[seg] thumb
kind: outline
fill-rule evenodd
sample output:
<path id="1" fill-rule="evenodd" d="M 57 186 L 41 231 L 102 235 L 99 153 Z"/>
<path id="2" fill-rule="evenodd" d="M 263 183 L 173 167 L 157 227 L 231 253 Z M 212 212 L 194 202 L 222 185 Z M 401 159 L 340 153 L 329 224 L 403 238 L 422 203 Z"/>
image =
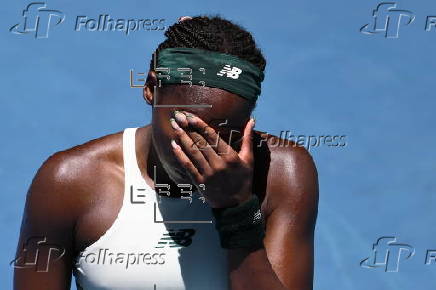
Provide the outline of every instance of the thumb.
<path id="1" fill-rule="evenodd" d="M 244 130 L 242 141 L 241 149 L 238 155 L 239 155 L 240 159 L 249 164 L 252 165 L 254 160 L 253 152 L 252 147 L 253 131 L 254 125 L 255 127 L 255 122 L 254 118 L 250 118 L 245 127 Z"/>

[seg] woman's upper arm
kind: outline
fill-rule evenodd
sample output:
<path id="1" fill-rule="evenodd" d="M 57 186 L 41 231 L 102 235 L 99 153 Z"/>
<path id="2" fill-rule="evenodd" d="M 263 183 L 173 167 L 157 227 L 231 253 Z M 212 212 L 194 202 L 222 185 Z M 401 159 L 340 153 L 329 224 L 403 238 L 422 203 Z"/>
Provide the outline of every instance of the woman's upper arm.
<path id="1" fill-rule="evenodd" d="M 14 290 L 49 290 L 70 289 L 71 275 L 74 254 L 73 239 L 75 216 L 74 185 L 67 169 L 67 161 L 61 154 L 57 153 L 46 160 L 40 168 L 33 179 L 27 194 L 15 259 L 12 264 L 14 268 Z"/>
<path id="2" fill-rule="evenodd" d="M 312 289 L 313 284 L 314 260 L 314 232 L 318 208 L 318 180 L 316 167 L 309 153 L 301 149 L 292 155 L 282 154 L 283 165 L 278 168 L 281 174 L 274 174 L 281 177 L 275 179 L 268 189 L 274 193 L 275 197 L 271 202 L 271 212 L 268 218 L 266 236 L 264 242 L 269 260 L 274 270 L 284 285 L 290 289 Z"/>

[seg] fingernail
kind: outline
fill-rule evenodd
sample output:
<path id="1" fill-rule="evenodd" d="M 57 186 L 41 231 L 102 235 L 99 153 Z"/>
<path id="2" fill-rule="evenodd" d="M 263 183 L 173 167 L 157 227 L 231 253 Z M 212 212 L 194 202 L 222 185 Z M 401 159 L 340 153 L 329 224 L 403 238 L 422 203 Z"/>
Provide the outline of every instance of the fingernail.
<path id="1" fill-rule="evenodd" d="M 193 118 L 194 117 L 191 113 L 187 112 L 184 113 L 187 118 Z"/>
<path id="2" fill-rule="evenodd" d="M 194 123 L 194 115 L 193 115 L 189 113 L 185 112 L 186 117 L 188 122 L 192 124 Z"/>
<path id="3" fill-rule="evenodd" d="M 179 149 L 180 147 L 175 141 L 174 139 L 171 139 L 171 144 L 174 149 Z"/>
<path id="4" fill-rule="evenodd" d="M 170 118 L 170 123 L 173 129 L 177 130 L 181 129 L 177 123 L 174 118 Z"/>
<path id="5" fill-rule="evenodd" d="M 179 122 L 184 123 L 186 121 L 186 117 L 185 114 L 184 114 L 179 111 L 174 111 L 174 115 L 176 120 Z"/>

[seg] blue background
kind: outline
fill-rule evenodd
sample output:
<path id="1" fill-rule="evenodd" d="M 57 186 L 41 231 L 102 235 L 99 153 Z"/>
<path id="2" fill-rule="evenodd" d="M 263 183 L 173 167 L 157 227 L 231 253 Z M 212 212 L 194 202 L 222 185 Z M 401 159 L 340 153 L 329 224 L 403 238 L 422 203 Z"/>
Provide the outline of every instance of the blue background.
<path id="1" fill-rule="evenodd" d="M 410 26 L 401 26 L 399 39 L 388 39 L 381 35 L 366 35 L 359 32 L 360 27 L 372 21 L 372 11 L 379 1 L 279 1 L 270 2 L 240 1 L 162 1 L 48 1 L 48 8 L 60 10 L 66 15 L 64 23 L 52 28 L 47 39 L 36 39 L 31 35 L 18 35 L 8 32 L 11 26 L 21 21 L 21 12 L 30 1 L 4 1 L 0 8 L 1 101 L 0 120 L 2 127 L 0 159 L 0 231 L 2 235 L 0 258 L 0 289 L 10 289 L 12 284 L 12 267 L 8 265 L 14 256 L 27 188 L 41 163 L 53 153 L 126 128 L 141 126 L 150 121 L 150 109 L 142 99 L 140 89 L 129 88 L 129 69 L 146 73 L 152 51 L 164 38 L 162 31 L 136 31 L 127 36 L 121 32 L 106 32 L 74 31 L 75 17 L 82 14 L 95 19 L 101 14 L 108 14 L 113 18 L 164 18 L 167 26 L 173 24 L 179 16 L 218 13 L 251 31 L 268 60 L 263 90 L 255 114 L 257 121 L 256 128 L 277 135 L 286 130 L 305 135 L 346 135 L 346 147 L 322 146 L 310 149 L 319 170 L 320 192 L 319 212 L 316 235 L 315 289 L 336 289 L 357 290 L 372 289 L 419 290 L 434 289 L 435 264 L 425 265 L 426 250 L 436 248 L 435 205 L 436 178 L 435 135 L 435 55 L 436 29 L 425 32 L 426 16 L 436 15 L 435 1 L 401 1 L 398 8 L 412 11 L 417 17 Z M 373 243 L 381 236 L 396 236 L 399 242 L 413 246 L 417 252 L 412 258 L 402 262 L 398 273 L 385 272 L 383 268 L 370 269 L 359 267 L 360 261 L 370 256 Z"/>

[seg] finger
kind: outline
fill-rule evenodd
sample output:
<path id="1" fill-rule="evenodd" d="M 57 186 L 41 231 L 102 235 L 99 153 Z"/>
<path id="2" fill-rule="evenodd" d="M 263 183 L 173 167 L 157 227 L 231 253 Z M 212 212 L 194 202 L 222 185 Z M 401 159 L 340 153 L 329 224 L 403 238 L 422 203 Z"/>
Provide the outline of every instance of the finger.
<path id="1" fill-rule="evenodd" d="M 255 121 L 252 117 L 247 123 L 244 129 L 244 133 L 243 133 L 241 149 L 239 153 L 239 158 L 249 164 L 252 164 L 254 160 L 253 153 L 252 143 L 253 133 L 253 129 L 255 125 Z"/>
<path id="2" fill-rule="evenodd" d="M 230 160 L 238 157 L 236 151 L 221 138 L 217 132 L 199 117 L 185 111 L 185 115 L 187 115 L 187 119 L 189 123 L 190 127 L 203 136 L 203 137 L 220 156 L 225 159 Z"/>
<path id="3" fill-rule="evenodd" d="M 171 140 L 171 143 L 174 155 L 180 164 L 187 172 L 191 177 L 192 179 L 198 183 L 202 183 L 202 176 L 194 165 L 186 155 L 181 148 L 175 141 L 176 140 Z"/>
<path id="4" fill-rule="evenodd" d="M 176 110 L 175 112 L 174 110 L 174 117 L 180 127 L 185 128 L 183 129 L 188 128 L 188 121 L 186 115 L 181 112 Z"/>
<path id="5" fill-rule="evenodd" d="M 221 157 L 217 154 L 213 148 L 207 141 L 203 136 L 196 132 L 187 132 L 187 133 L 193 141 L 194 150 L 195 149 L 199 150 L 202 153 L 209 163 L 209 167 L 214 167 L 220 163 L 222 162 Z"/>
<path id="6" fill-rule="evenodd" d="M 174 118 L 170 118 L 170 123 L 174 130 L 176 140 L 183 151 L 185 153 L 201 174 L 206 174 L 210 172 L 210 167 L 207 161 L 204 156 L 196 146 L 194 142 L 186 132 L 186 131 L 181 128 L 177 123 Z"/>
<path id="7" fill-rule="evenodd" d="M 207 140 L 197 133 L 189 130 L 185 130 L 186 134 L 192 139 L 195 145 L 193 149 L 198 149 L 202 153 L 209 163 L 209 166 L 213 167 L 212 164 L 220 163 L 220 158 L 211 146 L 214 144 L 208 144 Z M 179 111 L 174 112 L 176 123 L 183 129 L 188 129 L 188 123 L 187 116 Z"/>

